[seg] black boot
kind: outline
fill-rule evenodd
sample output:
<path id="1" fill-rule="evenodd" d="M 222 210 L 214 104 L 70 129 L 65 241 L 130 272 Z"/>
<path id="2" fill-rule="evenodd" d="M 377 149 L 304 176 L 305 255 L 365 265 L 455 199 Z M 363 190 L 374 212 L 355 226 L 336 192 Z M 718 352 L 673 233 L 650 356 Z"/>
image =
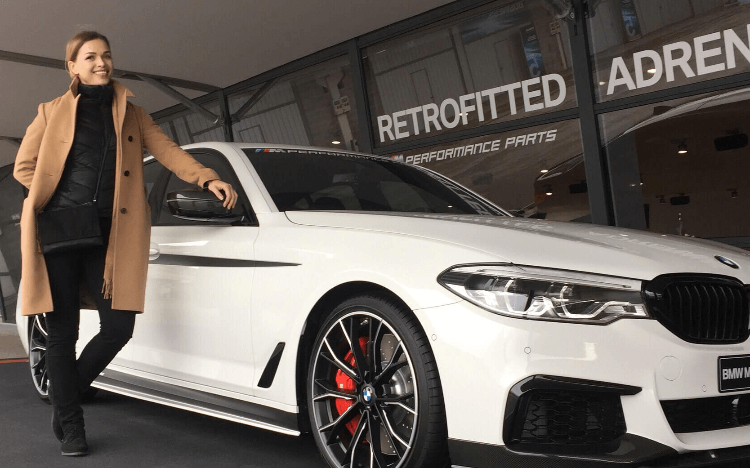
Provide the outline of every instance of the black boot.
<path id="1" fill-rule="evenodd" d="M 85 431 L 83 423 L 77 423 L 65 429 L 61 447 L 62 456 L 83 456 L 88 454 L 88 446 L 85 435 Z"/>
<path id="2" fill-rule="evenodd" d="M 52 430 L 56 438 L 61 442 L 62 442 L 64 435 L 63 429 L 61 424 L 59 420 L 59 413 L 57 407 L 55 406 L 52 391 L 51 383 L 48 383 L 48 395 L 53 411 L 51 423 Z"/>
<path id="3" fill-rule="evenodd" d="M 57 408 L 53 406 L 53 413 L 51 423 L 52 430 L 56 438 L 61 442 L 63 441 L 64 435 L 63 429 L 60 423 L 59 418 L 59 414 Z"/>

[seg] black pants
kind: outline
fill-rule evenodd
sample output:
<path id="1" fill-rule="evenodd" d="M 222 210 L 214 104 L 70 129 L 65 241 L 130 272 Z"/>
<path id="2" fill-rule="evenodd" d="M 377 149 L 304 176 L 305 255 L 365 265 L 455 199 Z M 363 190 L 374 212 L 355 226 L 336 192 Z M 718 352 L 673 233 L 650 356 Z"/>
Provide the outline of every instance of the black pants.
<path id="1" fill-rule="evenodd" d="M 135 312 L 111 309 L 111 299 L 105 300 L 101 292 L 106 254 L 106 248 L 111 220 L 102 219 L 102 230 L 105 236 L 105 246 L 45 255 L 53 303 L 54 311 L 46 315 L 48 337 L 46 357 L 46 362 L 52 389 L 51 400 L 58 411 L 63 428 L 83 422 L 83 414 L 78 397 L 111 361 L 132 336 L 135 320 Z M 88 344 L 76 361 L 75 346 L 78 338 L 80 313 L 79 302 L 79 286 L 82 280 L 94 296 L 100 319 L 100 331 Z"/>

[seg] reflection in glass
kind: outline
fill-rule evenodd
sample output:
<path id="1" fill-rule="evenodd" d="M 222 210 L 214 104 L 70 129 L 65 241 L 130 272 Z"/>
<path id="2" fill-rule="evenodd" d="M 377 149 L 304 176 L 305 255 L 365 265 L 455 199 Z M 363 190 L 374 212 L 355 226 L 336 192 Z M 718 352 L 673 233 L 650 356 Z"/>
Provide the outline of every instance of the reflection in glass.
<path id="1" fill-rule="evenodd" d="M 232 116 L 234 139 L 240 142 L 289 144 L 344 148 L 350 150 L 358 150 L 358 127 L 352 77 L 348 57 L 339 57 L 254 87 L 228 97 L 229 109 Z"/>
<path id="2" fill-rule="evenodd" d="M 198 142 L 215 141 L 225 141 L 223 125 L 220 121 L 215 122 L 207 118 L 203 115 L 190 110 L 186 110 L 178 114 L 171 116 L 167 120 L 159 119 L 159 125 L 166 135 L 180 145 L 185 145 Z M 215 115 L 220 115 L 220 110 L 218 102 L 207 103 L 200 105 Z"/>
<path id="3" fill-rule="evenodd" d="M 750 20 L 750 2 L 743 0 L 601 0 L 592 4 L 593 12 L 588 21 L 590 32 L 590 47 L 595 67 L 594 83 L 600 101 L 605 101 L 750 71 L 750 47 L 748 43 L 748 24 Z"/>
<path id="4" fill-rule="evenodd" d="M 279 211 L 323 210 L 328 211 L 375 211 L 425 213 L 470 214 L 501 216 L 508 214 L 451 181 L 437 174 L 412 166 L 390 161 L 386 158 L 309 150 L 279 150 L 271 152 L 254 149 L 244 149 Z"/>
<path id="5" fill-rule="evenodd" d="M 430 168 L 456 181 L 475 192 L 520 216 L 563 221 L 590 222 L 590 211 L 579 125 L 577 119 L 508 132 L 484 136 L 415 150 L 390 156 L 394 159 Z"/>
<path id="6" fill-rule="evenodd" d="M 615 208 L 618 225 L 644 229 L 659 233 L 708 238 L 746 248 L 750 248 L 750 224 L 747 214 L 750 209 L 750 150 L 748 134 L 750 125 L 747 109 L 750 104 L 750 89 L 746 88 L 676 100 L 608 114 L 601 117 L 605 147 L 612 177 L 612 188 L 615 193 Z"/>
<path id="7" fill-rule="evenodd" d="M 571 3 L 566 1 L 522 0 L 510 2 L 496 2 L 407 35 L 373 45 L 362 51 L 376 147 L 412 139 L 574 107 L 576 103 L 572 74 L 566 10 L 559 7 Z"/>
<path id="8" fill-rule="evenodd" d="M 24 194 L 23 188 L 12 176 L 13 164 L 0 167 L 0 198 L 3 202 L 0 206 L 0 316 L 4 316 L 9 322 L 14 322 L 17 299 L 17 291 L 20 283 L 21 263 L 20 238 L 20 216 Z"/>

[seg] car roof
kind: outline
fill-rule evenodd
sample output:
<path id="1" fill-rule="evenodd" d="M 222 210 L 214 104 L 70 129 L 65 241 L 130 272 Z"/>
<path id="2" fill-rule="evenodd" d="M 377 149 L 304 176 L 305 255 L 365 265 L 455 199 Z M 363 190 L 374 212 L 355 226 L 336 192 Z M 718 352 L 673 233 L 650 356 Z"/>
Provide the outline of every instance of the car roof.
<path id="1" fill-rule="evenodd" d="M 391 162 L 391 158 L 386 156 L 382 156 L 350 150 L 321 147 L 298 145 L 260 143 L 232 142 L 208 141 L 206 142 L 194 143 L 181 146 L 183 150 L 200 149 L 212 149 L 221 151 L 223 149 L 274 149 L 312 151 L 324 152 L 327 154 L 356 155 L 387 160 Z M 152 160 L 154 156 L 148 155 L 144 157 L 144 163 Z"/>

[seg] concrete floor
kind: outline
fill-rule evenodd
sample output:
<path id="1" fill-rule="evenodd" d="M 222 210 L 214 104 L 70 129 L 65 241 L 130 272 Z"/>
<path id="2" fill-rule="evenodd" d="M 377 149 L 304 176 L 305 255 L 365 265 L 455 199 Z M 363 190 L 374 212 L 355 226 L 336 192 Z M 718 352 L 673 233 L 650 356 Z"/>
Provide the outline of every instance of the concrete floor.
<path id="1" fill-rule="evenodd" d="M 83 406 L 90 452 L 87 457 L 77 458 L 63 457 L 60 453 L 60 444 L 54 437 L 50 428 L 51 407 L 38 398 L 31 382 L 27 362 L 15 363 L 0 363 L 0 466 L 10 468 L 42 467 L 111 468 L 132 468 L 136 467 L 163 468 L 249 467 L 256 468 L 327 468 L 311 436 L 292 437 L 262 430 L 185 411 L 141 401 L 107 392 L 99 391 L 94 401 Z"/>
<path id="2" fill-rule="evenodd" d="M 10 468 L 43 467 L 92 467 L 131 468 L 136 467 L 183 468 L 200 467 L 327 468 L 311 436 L 292 437 L 138 400 L 103 391 L 99 392 L 93 402 L 84 405 L 88 441 L 91 449 L 90 455 L 84 458 L 61 457 L 59 449 L 60 445 L 50 430 L 51 407 L 38 398 L 30 377 L 25 352 L 17 335 L 15 324 L 0 324 L 0 466 Z"/>

